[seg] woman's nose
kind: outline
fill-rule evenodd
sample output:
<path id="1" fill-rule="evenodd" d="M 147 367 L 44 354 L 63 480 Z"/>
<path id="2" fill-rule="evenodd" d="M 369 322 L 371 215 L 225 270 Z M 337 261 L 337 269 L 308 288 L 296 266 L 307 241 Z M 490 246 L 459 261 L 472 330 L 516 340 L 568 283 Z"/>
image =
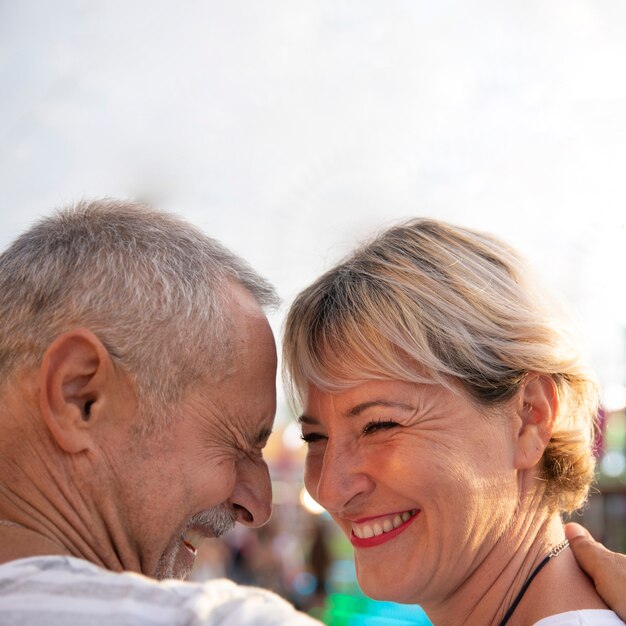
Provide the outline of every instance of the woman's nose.
<path id="1" fill-rule="evenodd" d="M 332 513 L 340 513 L 352 506 L 356 506 L 373 490 L 374 484 L 358 454 L 338 444 L 334 444 L 329 441 L 326 447 L 316 478 L 312 476 L 314 484 L 306 486 L 312 496 L 326 509 Z"/>

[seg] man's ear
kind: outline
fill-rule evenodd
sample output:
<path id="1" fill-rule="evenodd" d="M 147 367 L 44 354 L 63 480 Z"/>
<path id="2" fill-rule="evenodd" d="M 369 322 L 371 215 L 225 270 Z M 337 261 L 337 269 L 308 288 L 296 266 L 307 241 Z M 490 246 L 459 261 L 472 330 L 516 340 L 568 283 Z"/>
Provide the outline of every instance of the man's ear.
<path id="1" fill-rule="evenodd" d="M 515 455 L 515 469 L 528 469 L 537 465 L 540 461 L 552 435 L 558 408 L 558 398 L 554 381 L 549 375 L 531 375 L 526 380 L 520 392 L 517 411 L 522 423 L 517 436 Z"/>
<path id="2" fill-rule="evenodd" d="M 93 427 L 99 413 L 100 402 L 111 371 L 111 361 L 109 353 L 95 334 L 85 329 L 74 329 L 57 337 L 46 350 L 40 368 L 40 386 L 39 405 L 42 416 L 51 434 L 60 447 L 68 453 L 78 453 L 92 447 Z"/>

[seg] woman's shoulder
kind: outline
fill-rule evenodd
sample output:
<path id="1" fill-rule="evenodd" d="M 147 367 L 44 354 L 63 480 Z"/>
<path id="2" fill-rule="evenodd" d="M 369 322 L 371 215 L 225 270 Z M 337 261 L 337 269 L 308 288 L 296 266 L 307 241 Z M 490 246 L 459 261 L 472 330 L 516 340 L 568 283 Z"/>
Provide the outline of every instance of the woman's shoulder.
<path id="1" fill-rule="evenodd" d="M 547 617 L 536 622 L 534 626 L 619 626 L 625 624 L 613 611 L 598 609 L 583 610 L 571 611 Z"/>

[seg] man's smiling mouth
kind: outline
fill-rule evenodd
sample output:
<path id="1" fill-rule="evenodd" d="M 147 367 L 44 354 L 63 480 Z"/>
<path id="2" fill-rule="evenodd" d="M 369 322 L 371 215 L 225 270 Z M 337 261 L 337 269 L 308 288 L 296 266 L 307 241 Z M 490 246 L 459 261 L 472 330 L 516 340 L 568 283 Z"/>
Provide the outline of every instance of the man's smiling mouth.
<path id="1" fill-rule="evenodd" d="M 196 556 L 199 547 L 202 542 L 206 537 L 206 536 L 197 530 L 192 528 L 186 531 L 183 536 L 183 543 L 187 549 L 192 555 Z"/>

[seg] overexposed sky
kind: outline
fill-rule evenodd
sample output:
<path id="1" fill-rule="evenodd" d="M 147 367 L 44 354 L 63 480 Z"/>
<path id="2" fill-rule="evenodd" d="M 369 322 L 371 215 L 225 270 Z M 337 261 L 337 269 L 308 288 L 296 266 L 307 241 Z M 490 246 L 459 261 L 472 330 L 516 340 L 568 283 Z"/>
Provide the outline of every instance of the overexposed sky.
<path id="1" fill-rule="evenodd" d="M 285 301 L 372 231 L 409 216 L 428 215 L 495 232 L 522 250 L 536 265 L 547 282 L 574 306 L 589 353 L 605 386 L 626 383 L 626 30 L 626 4 L 621 0 L 437 0 L 273 0 L 255 1 L 73 0 L 0 0 L 0 245 L 4 245 L 39 216 L 76 198 L 106 195 L 139 197 L 182 215 L 241 254 L 276 284 Z"/>

